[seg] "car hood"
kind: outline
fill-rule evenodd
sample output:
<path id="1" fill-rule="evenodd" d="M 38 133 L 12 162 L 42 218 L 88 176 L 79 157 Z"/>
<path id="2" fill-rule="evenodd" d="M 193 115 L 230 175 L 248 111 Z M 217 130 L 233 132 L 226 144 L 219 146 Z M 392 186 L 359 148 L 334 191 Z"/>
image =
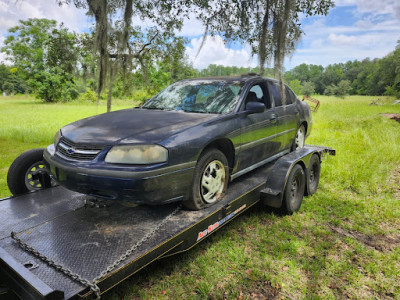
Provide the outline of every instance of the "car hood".
<path id="1" fill-rule="evenodd" d="M 213 114 L 190 113 L 179 111 L 168 111 L 137 109 L 127 109 L 103 114 L 87 118 L 70 124 L 62 128 L 62 135 L 74 143 L 81 143 L 97 145 L 111 145 L 117 143 L 155 143 L 182 130 L 219 117 L 219 115 Z"/>

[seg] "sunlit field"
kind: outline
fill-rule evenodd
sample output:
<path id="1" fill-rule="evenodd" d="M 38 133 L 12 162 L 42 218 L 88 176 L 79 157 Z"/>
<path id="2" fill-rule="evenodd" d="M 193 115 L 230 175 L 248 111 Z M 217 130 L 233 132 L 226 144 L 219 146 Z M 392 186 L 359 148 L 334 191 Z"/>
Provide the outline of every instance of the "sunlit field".
<path id="1" fill-rule="evenodd" d="M 104 295 L 102 299 L 265 299 L 290 299 L 315 298 L 327 299 L 346 298 L 383 299 L 400 298 L 400 124 L 383 116 L 382 113 L 400 113 L 400 105 L 391 105 L 393 99 L 370 96 L 350 96 L 343 99 L 323 96 L 314 96 L 322 102 L 319 111 L 313 114 L 313 130 L 306 143 L 331 147 L 337 149 L 337 156 L 327 158 L 323 163 L 319 189 L 314 196 L 305 198 L 299 212 L 291 216 L 282 215 L 277 211 L 259 206 L 249 210 L 188 252 L 152 264 Z M 51 143 L 55 132 L 64 125 L 78 119 L 105 112 L 105 104 L 98 107 L 94 104 L 44 104 L 27 97 L 0 97 L 0 198 L 10 196 L 6 182 L 6 174 L 9 166 L 20 153 L 33 148 L 44 147 Z M 120 100 L 114 106 L 114 110 L 132 106 L 136 103 Z M 379 98 L 378 105 L 369 105 Z"/>

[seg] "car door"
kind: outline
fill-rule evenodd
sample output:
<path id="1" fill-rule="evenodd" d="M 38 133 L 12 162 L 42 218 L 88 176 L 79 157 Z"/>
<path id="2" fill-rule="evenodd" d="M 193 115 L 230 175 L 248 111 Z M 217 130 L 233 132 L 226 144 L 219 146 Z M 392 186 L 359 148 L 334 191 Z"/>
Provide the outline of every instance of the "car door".
<path id="1" fill-rule="evenodd" d="M 292 96 L 289 89 L 285 84 L 285 103 L 282 103 L 281 89 L 279 82 L 275 81 L 268 81 L 268 88 L 271 94 L 275 107 L 275 111 L 277 118 L 277 122 L 276 126 L 277 132 L 277 137 L 276 141 L 280 144 L 279 151 L 290 149 L 296 133 L 299 122 L 299 113 L 298 109 L 294 103 L 293 94 Z"/>
<path id="2" fill-rule="evenodd" d="M 266 85 L 264 81 L 260 81 L 249 87 L 245 93 L 244 101 L 241 108 L 242 114 L 240 121 L 241 130 L 239 152 L 237 171 L 243 173 L 255 167 L 278 152 L 280 144 L 276 143 L 275 139 L 276 133 L 276 118 L 275 109 L 272 107 L 269 94 Z M 265 104 L 266 108 L 264 112 L 260 113 L 254 113 L 250 114 L 245 112 L 245 105 L 251 100 L 261 102 Z M 256 99 L 254 98 L 254 94 L 256 95 Z"/>

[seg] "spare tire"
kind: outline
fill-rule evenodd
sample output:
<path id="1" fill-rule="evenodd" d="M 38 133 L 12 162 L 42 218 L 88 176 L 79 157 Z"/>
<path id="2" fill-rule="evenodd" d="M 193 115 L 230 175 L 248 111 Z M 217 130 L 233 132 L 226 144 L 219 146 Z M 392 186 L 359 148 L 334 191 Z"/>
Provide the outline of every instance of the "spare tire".
<path id="1" fill-rule="evenodd" d="M 33 191 L 41 190 L 51 186 L 51 179 L 47 169 L 43 162 L 43 148 L 36 149 L 33 149 L 25 152 L 16 158 L 8 170 L 7 179 L 7 184 L 11 192 L 14 196 Z"/>

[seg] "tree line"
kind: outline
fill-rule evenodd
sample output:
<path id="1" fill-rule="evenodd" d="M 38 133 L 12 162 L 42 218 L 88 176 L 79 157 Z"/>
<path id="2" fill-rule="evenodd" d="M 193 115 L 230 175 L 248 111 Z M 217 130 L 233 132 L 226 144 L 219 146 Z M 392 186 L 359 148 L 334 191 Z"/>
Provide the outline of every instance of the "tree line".
<path id="1" fill-rule="evenodd" d="M 285 72 L 285 80 L 292 88 L 296 93 L 308 95 L 316 93 L 319 94 L 342 96 L 347 94 L 356 95 L 384 95 L 400 97 L 400 40 L 396 49 L 381 59 L 376 58 L 374 59 L 366 58 L 362 60 L 347 61 L 346 63 L 338 63 L 329 65 L 324 68 L 323 66 L 310 64 L 301 64 L 289 71 Z"/>

